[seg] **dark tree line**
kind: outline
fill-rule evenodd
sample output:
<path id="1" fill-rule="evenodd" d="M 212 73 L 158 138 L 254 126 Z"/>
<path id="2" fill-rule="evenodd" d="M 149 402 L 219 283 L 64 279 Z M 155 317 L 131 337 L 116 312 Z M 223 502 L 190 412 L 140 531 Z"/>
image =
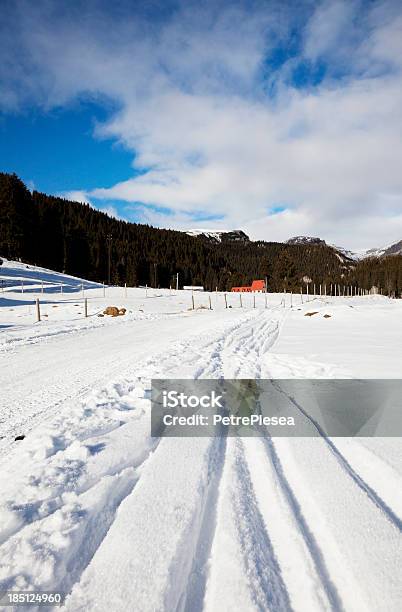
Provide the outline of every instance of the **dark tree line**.
<path id="1" fill-rule="evenodd" d="M 379 259 L 368 259 L 358 263 L 338 256 L 333 249 L 325 244 L 288 245 L 269 242 L 230 242 L 214 243 L 202 236 L 194 237 L 178 231 L 158 229 L 149 226 L 117 220 L 84 204 L 36 192 L 31 193 L 16 175 L 0 173 L 0 255 L 96 281 L 108 281 L 109 248 L 110 252 L 110 279 L 112 284 L 143 285 L 166 287 L 175 284 L 175 274 L 179 273 L 180 285 L 202 285 L 208 289 L 230 290 L 232 286 L 249 285 L 253 279 L 267 277 L 270 290 L 298 290 L 306 279 L 316 283 L 357 285 L 368 290 L 374 285 L 388 293 L 400 295 L 402 286 L 402 257 L 396 256 Z"/>

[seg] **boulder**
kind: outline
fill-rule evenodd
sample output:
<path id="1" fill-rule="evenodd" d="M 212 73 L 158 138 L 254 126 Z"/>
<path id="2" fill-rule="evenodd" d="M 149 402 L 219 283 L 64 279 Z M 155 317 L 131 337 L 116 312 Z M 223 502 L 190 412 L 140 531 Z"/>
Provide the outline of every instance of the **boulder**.
<path id="1" fill-rule="evenodd" d="M 109 306 L 104 310 L 103 314 L 115 317 L 119 315 L 119 310 L 117 307 L 113 306 Z"/>

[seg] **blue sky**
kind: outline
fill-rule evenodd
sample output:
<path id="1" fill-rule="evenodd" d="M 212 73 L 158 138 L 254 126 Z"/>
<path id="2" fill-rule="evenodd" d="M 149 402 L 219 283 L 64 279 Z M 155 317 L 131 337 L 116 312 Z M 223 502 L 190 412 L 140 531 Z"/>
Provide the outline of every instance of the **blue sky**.
<path id="1" fill-rule="evenodd" d="M 402 158 L 402 5 L 398 0 L 212 1 L 77 2 L 7 0 L 3 3 L 0 33 L 0 170 L 17 173 L 30 187 L 82 200 L 121 218 L 183 229 L 203 224 L 213 228 L 242 228 L 255 239 L 282 240 L 294 234 L 313 234 L 358 250 L 402 237 L 402 184 L 400 165 Z"/>
<path id="2" fill-rule="evenodd" d="M 102 105 L 91 102 L 82 102 L 65 108 L 53 109 L 47 112 L 37 108 L 24 109 L 22 113 L 9 114 L 3 113 L 0 118 L 0 158 L 3 171 L 16 173 L 33 188 L 49 193 L 57 193 L 76 189 L 78 185 L 90 190 L 101 184 L 108 188 L 119 181 L 126 180 L 133 175 L 133 154 L 111 139 L 101 140 L 93 137 L 94 124 L 109 117 L 111 111 Z"/>

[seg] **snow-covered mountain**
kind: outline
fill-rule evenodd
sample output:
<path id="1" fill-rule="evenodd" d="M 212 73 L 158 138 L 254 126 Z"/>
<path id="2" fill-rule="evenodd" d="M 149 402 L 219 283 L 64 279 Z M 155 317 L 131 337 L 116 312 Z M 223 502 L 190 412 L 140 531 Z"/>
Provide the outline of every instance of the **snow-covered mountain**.
<path id="1" fill-rule="evenodd" d="M 361 252 L 352 251 L 332 244 L 328 244 L 323 240 L 319 238 L 307 236 L 296 236 L 285 241 L 285 244 L 307 245 L 310 244 L 319 244 L 326 245 L 334 249 L 334 250 L 339 257 L 345 258 L 356 261 L 369 257 L 379 257 L 402 254 L 402 240 L 401 240 L 386 247 L 380 248 L 374 248 Z"/>
<path id="2" fill-rule="evenodd" d="M 380 257 L 390 255 L 397 255 L 402 254 L 402 240 L 397 242 L 390 245 L 386 247 L 369 249 L 369 250 L 365 252 L 364 257 Z"/>
<path id="3" fill-rule="evenodd" d="M 360 259 L 358 254 L 344 248 L 329 244 L 326 243 L 326 241 L 317 237 L 305 236 L 296 236 L 298 237 L 293 237 L 285 241 L 285 244 L 296 245 L 320 245 L 329 247 L 334 250 L 336 255 L 341 262 L 346 263 Z"/>
<path id="4" fill-rule="evenodd" d="M 241 230 L 219 230 L 197 229 L 193 229 L 186 232 L 189 236 L 203 236 L 214 242 L 247 242 L 251 239 Z"/>
<path id="5" fill-rule="evenodd" d="M 285 241 L 285 244 L 297 245 L 318 244 L 324 244 L 325 246 L 326 242 L 325 241 L 317 237 L 305 236 L 297 236 L 289 239 Z"/>
<path id="6" fill-rule="evenodd" d="M 324 240 L 318 237 L 300 235 L 288 239 L 283 243 L 290 245 L 319 245 L 331 247 L 340 260 L 346 263 L 360 260 L 369 257 L 379 257 L 402 254 L 402 240 L 382 248 L 373 248 L 366 251 L 358 252 L 347 249 L 333 244 L 329 244 Z M 186 232 L 189 236 L 202 236 L 213 242 L 219 243 L 224 242 L 249 242 L 250 240 L 246 233 L 241 230 L 220 230 L 198 229 L 193 229 Z"/>

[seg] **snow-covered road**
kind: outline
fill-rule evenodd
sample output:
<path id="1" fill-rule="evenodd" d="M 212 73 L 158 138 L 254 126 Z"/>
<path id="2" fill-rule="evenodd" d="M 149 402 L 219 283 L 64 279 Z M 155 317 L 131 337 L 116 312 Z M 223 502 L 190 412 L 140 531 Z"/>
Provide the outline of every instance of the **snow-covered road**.
<path id="1" fill-rule="evenodd" d="M 17 435 L 27 434 L 33 427 L 49 415 L 53 415 L 68 401 L 75 401 L 101 386 L 104 381 L 112 380 L 124 372 L 135 372 L 137 365 L 151 354 L 164 352 L 178 337 L 191 334 L 195 327 L 194 318 L 198 319 L 195 328 L 203 327 L 198 320 L 206 313 L 199 312 L 179 316 L 123 321 L 111 321 L 112 325 L 72 330 L 68 333 L 56 333 L 52 336 L 44 335 L 34 336 L 34 343 L 31 335 L 24 341 L 11 338 L 4 352 L 0 352 L 0 368 L 4 375 L 1 380 L 0 413 L 0 458 Z M 208 329 L 222 328 L 221 315 L 208 312 Z M 229 317 L 235 320 L 241 315 L 235 310 Z"/>
<path id="2" fill-rule="evenodd" d="M 362 376 L 366 353 L 370 371 L 372 346 L 381 357 L 380 374 L 402 375 L 394 354 L 385 355 L 392 328 L 395 347 L 401 339 L 400 305 L 380 299 L 315 302 L 316 316 L 304 317 L 308 304 L 292 309 L 279 307 L 276 297 L 266 309 L 195 311 L 149 319 L 120 321 L 13 346 L 1 356 L 4 439 L 0 478 L 0 589 L 64 591 L 68 596 L 64 607 L 71 612 L 79 610 L 154 612 L 159 611 L 316 611 L 329 610 L 397 612 L 402 604 L 400 569 L 402 565 L 402 445 L 399 439 L 301 438 L 150 438 L 150 378 L 233 378 Z M 347 328 L 354 328 L 353 358 L 341 359 Z M 27 437 L 18 444 L 11 439 L 20 427 Z M 373 337 L 372 320 L 378 333 Z"/>

